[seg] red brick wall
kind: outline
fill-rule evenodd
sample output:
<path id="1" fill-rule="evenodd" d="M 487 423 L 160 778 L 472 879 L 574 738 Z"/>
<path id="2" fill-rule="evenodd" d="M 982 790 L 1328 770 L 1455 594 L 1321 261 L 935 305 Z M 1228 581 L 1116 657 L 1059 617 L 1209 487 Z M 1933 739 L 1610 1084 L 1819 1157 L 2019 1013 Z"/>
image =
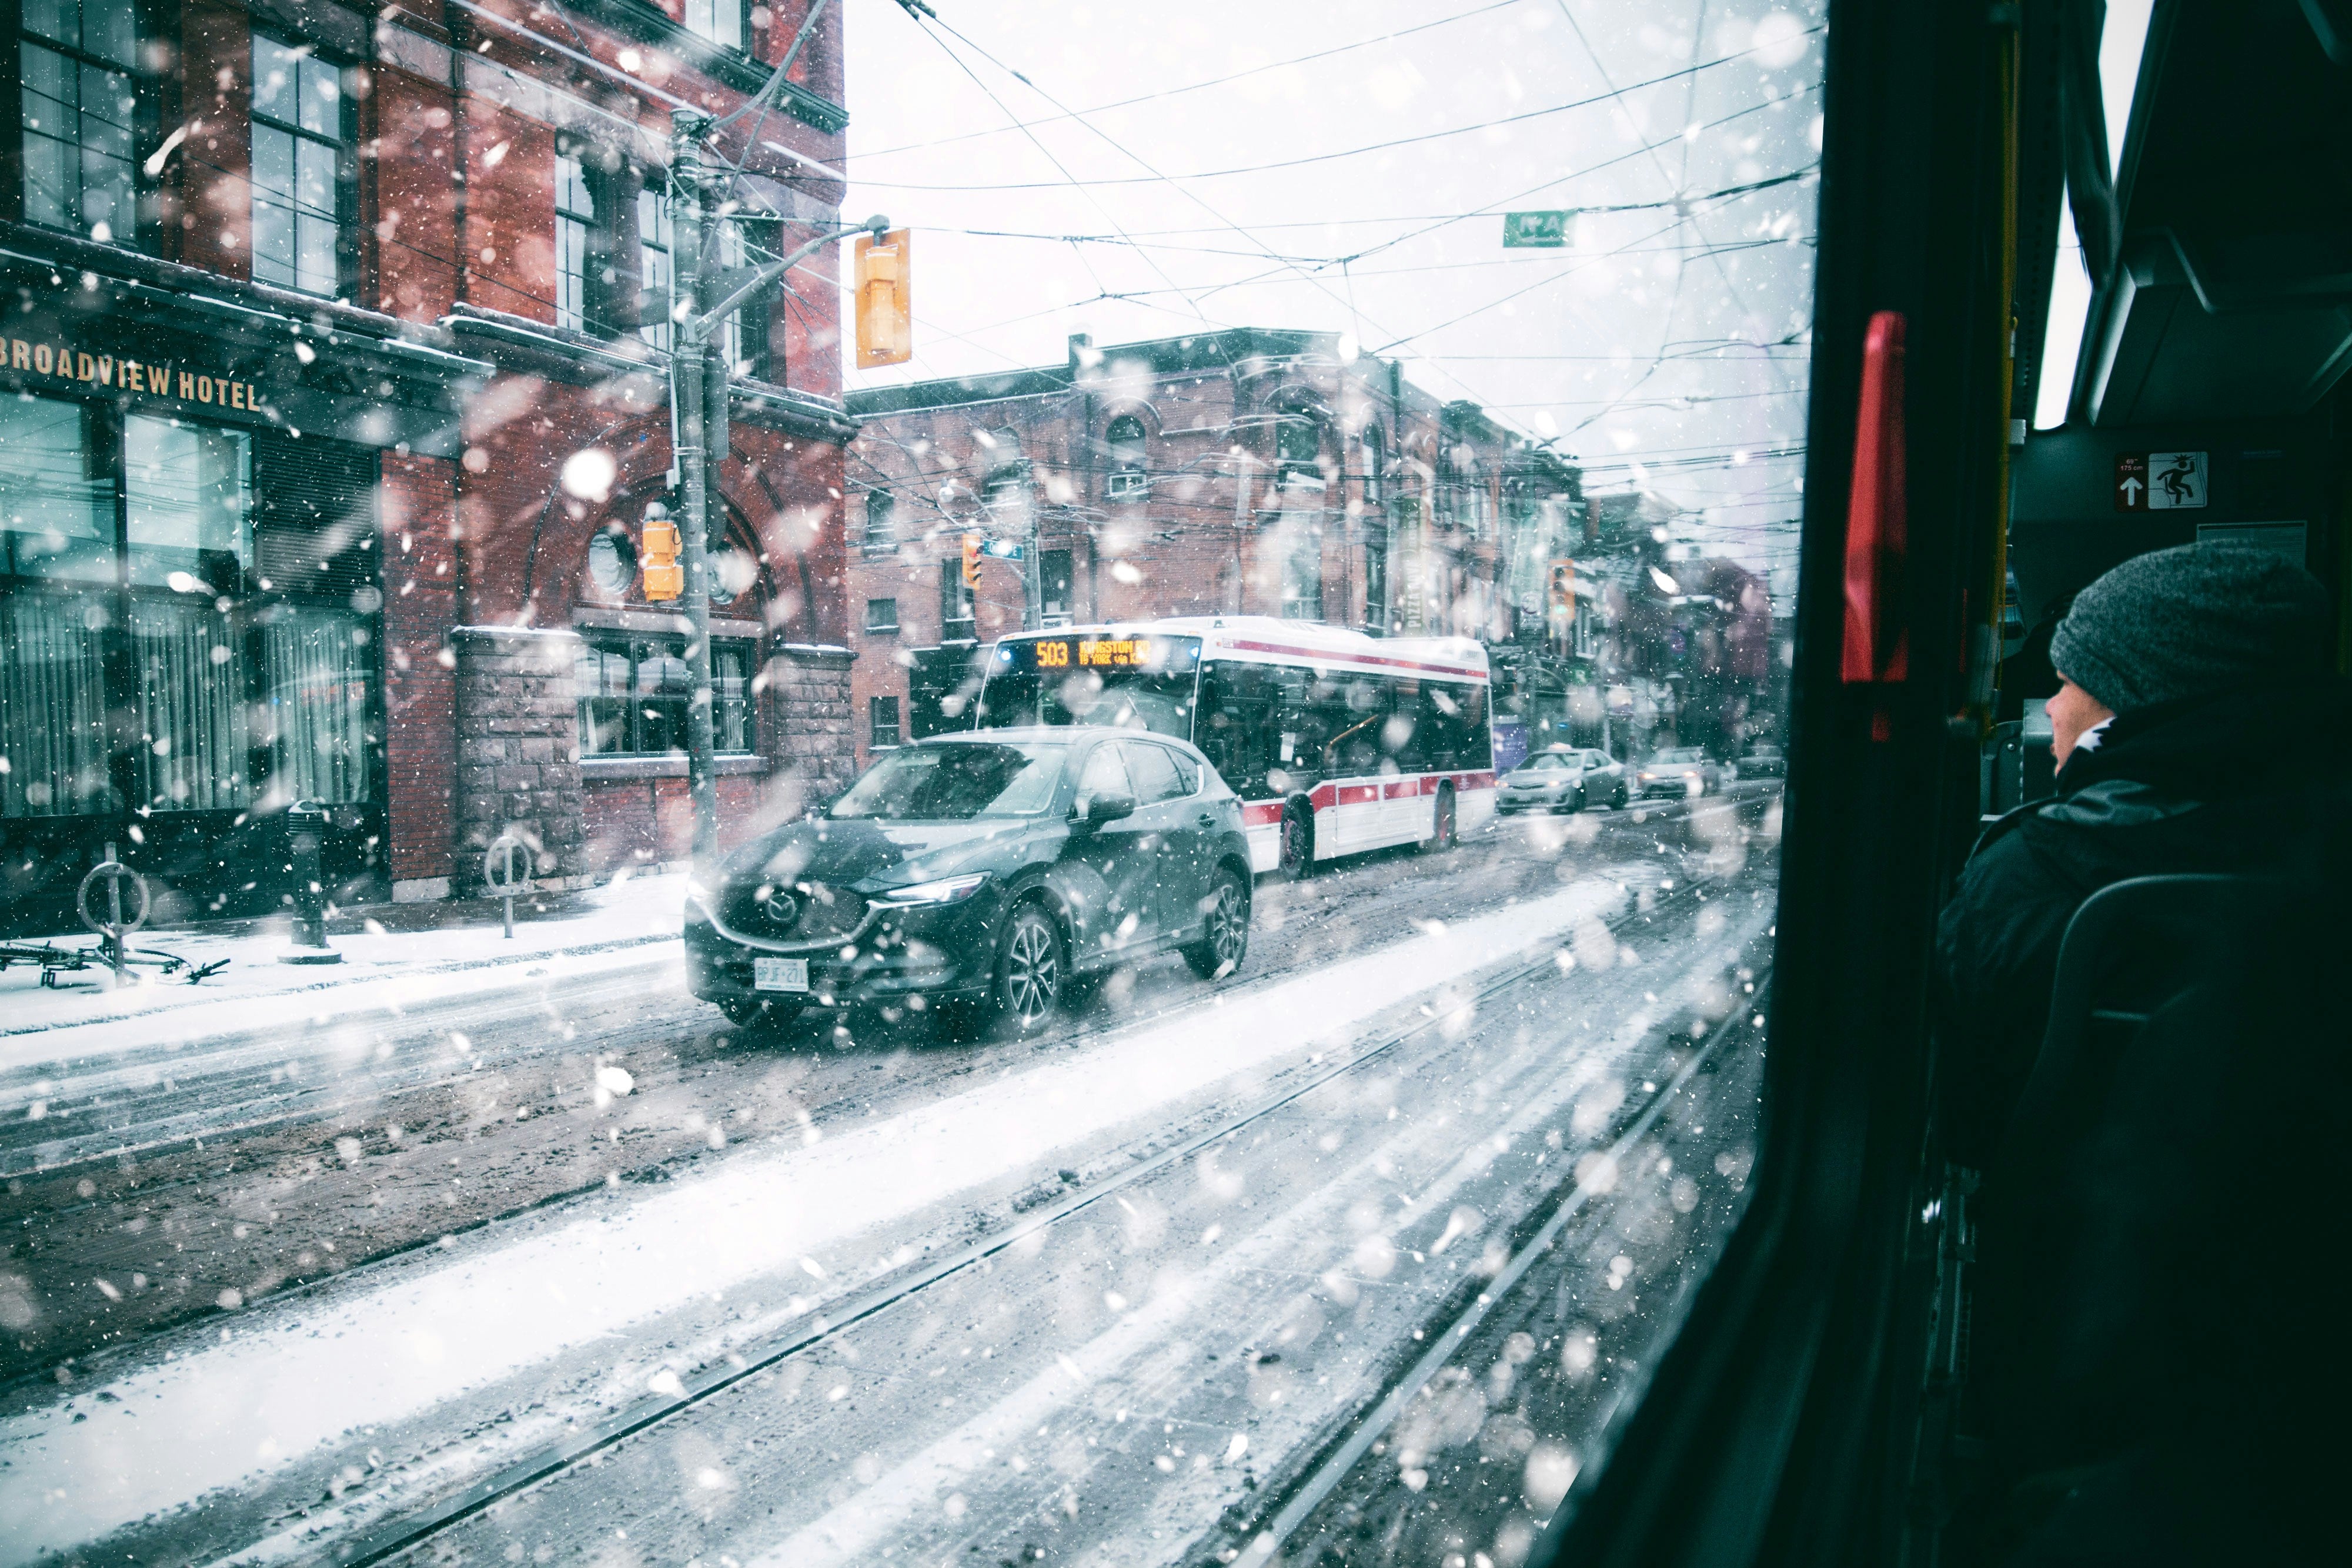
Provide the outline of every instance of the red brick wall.
<path id="1" fill-rule="evenodd" d="M 451 177 L 455 145 L 453 96 L 446 86 L 387 68 L 377 71 L 364 111 L 370 131 L 362 144 L 362 167 L 373 170 L 373 179 L 363 181 L 362 208 L 362 301 L 403 319 L 431 322 L 446 314 L 458 297 L 456 187 Z M 477 192 L 472 203 L 497 207 L 493 192 Z"/>
<path id="2" fill-rule="evenodd" d="M 585 785 L 583 868 L 606 878 L 618 870 L 686 859 L 690 855 L 693 832 L 692 803 L 686 779 L 671 778 L 593 780 Z M 729 775 L 717 780 L 721 850 L 734 848 L 773 821 L 767 780 L 760 775 Z"/>
<path id="3" fill-rule="evenodd" d="M 551 129 L 476 99 L 467 104 L 467 164 L 470 193 L 467 221 L 467 298 L 472 303 L 552 324 L 556 319 L 556 272 L 552 207 L 556 138 Z"/>
<path id="4" fill-rule="evenodd" d="M 455 758 L 455 675 L 446 635 L 457 622 L 452 532 L 455 517 L 456 465 L 445 460 L 385 453 L 381 458 L 379 507 L 383 567 L 383 675 L 390 799 L 392 876 L 397 881 L 451 875 L 452 796 Z"/>
<path id="5" fill-rule="evenodd" d="M 183 11 L 184 81 L 182 112 L 194 126 L 173 162 L 178 182 L 181 231 L 173 259 L 235 278 L 249 278 L 251 31 L 247 13 L 212 0 L 190 0 Z"/>

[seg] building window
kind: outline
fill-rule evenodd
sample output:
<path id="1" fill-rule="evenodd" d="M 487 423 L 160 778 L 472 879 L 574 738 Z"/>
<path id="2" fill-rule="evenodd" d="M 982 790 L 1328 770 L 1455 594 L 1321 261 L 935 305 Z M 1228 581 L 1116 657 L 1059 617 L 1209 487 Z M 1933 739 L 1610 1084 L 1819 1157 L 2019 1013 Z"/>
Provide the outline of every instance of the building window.
<path id="1" fill-rule="evenodd" d="M 961 558 L 951 558 L 940 562 L 940 590 L 943 640 L 968 639 L 976 635 L 971 590 L 963 580 Z"/>
<path id="2" fill-rule="evenodd" d="M 1285 414 L 1276 422 L 1276 444 L 1278 477 L 1286 487 L 1301 481 L 1312 481 L 1316 488 L 1320 486 L 1323 477 L 1320 460 L 1320 430 L 1311 419 L 1302 414 Z"/>
<path id="3" fill-rule="evenodd" d="M 1110 422 L 1106 435 L 1110 468 L 1106 479 L 1106 497 L 1112 500 L 1140 500 L 1149 496 L 1150 486 L 1147 465 L 1147 434 L 1141 419 L 1127 414 Z"/>
<path id="4" fill-rule="evenodd" d="M 743 45 L 744 9 L 740 0 L 684 0 L 682 18 L 688 30 L 711 42 L 740 50 Z"/>
<path id="5" fill-rule="evenodd" d="M 338 69 L 300 47 L 257 33 L 253 37 L 252 159 L 252 272 L 256 281 L 331 296 L 340 289 L 344 105 Z"/>
<path id="6" fill-rule="evenodd" d="M 866 605 L 865 630 L 868 634 L 895 634 L 899 629 L 897 598 L 868 599 Z"/>
<path id="7" fill-rule="evenodd" d="M 1066 549 L 1051 549 L 1041 552 L 1039 559 L 1041 594 L 1040 613 L 1050 622 L 1056 619 L 1066 622 L 1072 615 L 1073 551 Z"/>
<path id="8" fill-rule="evenodd" d="M 133 172 L 136 27 L 134 7 L 92 0 L 25 0 L 21 12 L 20 61 L 24 214 L 28 222 L 75 231 L 98 240 L 130 245 L 136 237 Z"/>
<path id="9" fill-rule="evenodd" d="M 883 696 L 877 695 L 869 699 L 869 746 L 873 750 L 895 747 L 901 744 L 900 698 L 895 695 Z"/>
<path id="10" fill-rule="evenodd" d="M 1385 633 L 1388 622 L 1388 558 L 1385 544 L 1368 541 L 1365 551 L 1365 590 L 1364 625 L 1367 630 L 1378 633 Z"/>
<path id="11" fill-rule="evenodd" d="M 53 817 L 119 812 L 242 811 L 267 799 L 363 802 L 377 786 L 371 727 L 377 653 L 373 617 L 352 607 L 375 578 L 373 551 L 348 544 L 353 517 L 370 515 L 366 484 L 349 483 L 347 450 L 310 439 L 299 460 L 280 452 L 273 476 L 257 476 L 264 434 L 136 414 L 102 423 L 87 404 L 34 397 L 0 401 L 0 817 Z M 145 741 L 122 776 L 108 767 L 108 710 L 131 714 Z M 129 612 L 119 630 L 90 612 L 89 585 L 123 583 Z"/>
<path id="12" fill-rule="evenodd" d="M 690 687 L 684 637 L 585 631 L 576 672 L 580 745 L 583 757 L 667 756 L 685 753 Z M 711 642 L 713 747 L 719 753 L 748 754 L 754 750 L 755 731 L 750 694 L 757 647 L 748 639 L 715 638 Z"/>
<path id="13" fill-rule="evenodd" d="M 660 191 L 641 188 L 636 194 L 640 287 L 656 301 L 667 298 L 672 287 L 673 271 L 672 257 L 673 237 L 668 204 Z M 644 341 L 665 351 L 670 347 L 672 324 L 667 314 L 648 310 L 649 319 L 637 329 Z"/>
<path id="14" fill-rule="evenodd" d="M 865 526 L 862 546 L 868 554 L 894 553 L 898 546 L 896 525 L 896 497 L 887 490 L 875 489 L 867 491 L 865 500 Z"/>
<path id="15" fill-rule="evenodd" d="M 1316 621 L 1323 619 L 1321 527 L 1309 521 L 1293 520 L 1287 523 L 1281 539 L 1283 575 L 1280 610 L 1283 617 Z"/>
<path id="16" fill-rule="evenodd" d="M 1382 497 L 1385 460 L 1383 437 L 1378 425 L 1370 425 L 1364 430 L 1360 438 L 1363 460 L 1362 485 L 1362 499 L 1368 504 L 1379 504 Z"/>
<path id="17" fill-rule="evenodd" d="M 554 197 L 556 220 L 557 322 L 560 327 L 584 331 L 591 318 L 592 256 L 605 247 L 594 243 L 598 236 L 597 204 L 578 156 L 561 156 L 557 159 Z"/>

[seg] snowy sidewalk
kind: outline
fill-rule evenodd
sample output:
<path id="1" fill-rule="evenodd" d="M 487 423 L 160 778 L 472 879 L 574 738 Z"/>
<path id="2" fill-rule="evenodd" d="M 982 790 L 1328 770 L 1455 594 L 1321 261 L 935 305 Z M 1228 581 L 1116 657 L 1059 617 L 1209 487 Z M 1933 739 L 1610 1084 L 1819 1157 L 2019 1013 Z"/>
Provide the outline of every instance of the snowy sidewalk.
<path id="1" fill-rule="evenodd" d="M 682 920 L 686 873 L 682 871 L 624 879 L 556 901 L 557 913 L 541 915 L 519 899 L 515 935 L 505 939 L 495 904 L 410 917 L 457 916 L 457 923 L 396 930 L 360 911 L 360 929 L 345 933 L 339 919 L 330 941 L 342 961 L 328 966 L 281 964 L 279 955 L 290 950 L 284 923 L 252 923 L 223 932 L 191 929 L 138 933 L 132 945 L 173 953 L 199 967 L 226 958 L 226 967 L 196 984 L 146 969 L 118 989 L 103 967 L 58 974 L 55 987 L 43 987 L 37 964 L 13 964 L 0 975 L 0 1069 L 61 1055 L 104 1053 L 160 1042 L 181 1043 L 365 1008 L 393 1007 L 503 987 L 531 972 L 597 959 L 596 968 L 674 958 Z M 85 936 L 46 938 L 61 946 L 83 946 Z M 388 918 L 427 907 L 411 905 L 380 912 Z"/>

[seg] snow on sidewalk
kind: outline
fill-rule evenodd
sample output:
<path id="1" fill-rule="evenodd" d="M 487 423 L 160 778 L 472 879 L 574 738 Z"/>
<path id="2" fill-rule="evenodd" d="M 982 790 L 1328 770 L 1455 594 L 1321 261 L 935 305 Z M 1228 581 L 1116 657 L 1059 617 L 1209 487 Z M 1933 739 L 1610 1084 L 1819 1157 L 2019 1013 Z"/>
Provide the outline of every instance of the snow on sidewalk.
<path id="1" fill-rule="evenodd" d="M 357 1430 L 414 1416 L 593 1343 L 609 1358 L 619 1337 L 688 1302 L 726 1294 L 754 1281 L 821 1270 L 827 1251 L 874 1228 L 1047 1162 L 1054 1155 L 1225 1082 L 1345 1041 L 1382 1010 L 1555 941 L 1622 905 L 1622 888 L 1588 880 L 1543 899 L 1419 934 L 1384 948 L 1231 996 L 1220 1006 L 1019 1071 L 804 1148 L 737 1157 L 698 1180 L 513 1241 L 463 1246 L 446 1264 L 381 1284 L 365 1280 L 247 1314 L 226 1341 L 187 1333 L 169 1358 L 0 1423 L 0 1515 L 14 1521 L 0 1552 L 10 1563 L 71 1550 L 121 1527 L 315 1454 Z"/>
<path id="2" fill-rule="evenodd" d="M 682 929 L 686 873 L 623 878 L 572 898 L 582 909 L 551 918 L 519 918 L 513 939 L 503 938 L 497 917 L 463 925 L 411 931 L 373 930 L 331 937 L 343 960 L 331 967 L 278 963 L 289 946 L 283 930 L 249 930 L 232 935 L 170 931 L 137 934 L 131 942 L 172 952 L 199 966 L 227 958 L 228 967 L 197 984 L 145 971 L 138 982 L 115 990 L 102 967 L 60 975 L 57 988 L 41 987 L 37 965 L 13 965 L 0 976 L 0 1070 L 196 1040 L 364 1010 L 399 1008 L 512 984 L 518 969 L 564 958 L 614 954 L 593 967 L 607 968 L 634 947 L 656 947 L 664 958 Z"/>

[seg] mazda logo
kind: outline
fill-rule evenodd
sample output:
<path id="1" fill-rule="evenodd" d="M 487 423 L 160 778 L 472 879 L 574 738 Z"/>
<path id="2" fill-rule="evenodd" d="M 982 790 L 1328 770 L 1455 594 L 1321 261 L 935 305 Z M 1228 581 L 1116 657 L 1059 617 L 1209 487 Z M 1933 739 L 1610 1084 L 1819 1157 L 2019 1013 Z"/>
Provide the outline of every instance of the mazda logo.
<path id="1" fill-rule="evenodd" d="M 802 915 L 801 900 L 792 893 L 780 889 L 772 894 L 765 903 L 765 915 L 768 921 L 779 930 L 788 930 L 796 925 Z"/>

